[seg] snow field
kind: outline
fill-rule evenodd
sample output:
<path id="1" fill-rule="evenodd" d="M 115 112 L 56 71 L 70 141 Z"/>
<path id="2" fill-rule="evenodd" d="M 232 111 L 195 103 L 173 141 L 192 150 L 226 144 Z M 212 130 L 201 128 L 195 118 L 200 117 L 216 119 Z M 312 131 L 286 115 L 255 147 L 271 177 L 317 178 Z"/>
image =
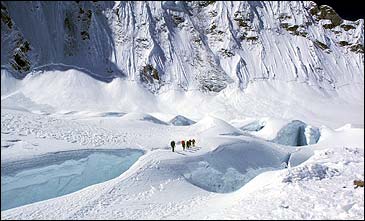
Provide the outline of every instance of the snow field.
<path id="1" fill-rule="evenodd" d="M 20 82 L 2 73 L 3 78 L 17 83 L 2 84 L 6 90 L 2 90 L 1 133 L 1 151 L 2 171 L 7 163 L 31 161 L 42 155 L 67 150 L 96 149 L 119 149 L 132 148 L 146 152 L 123 174 L 105 182 L 92 185 L 66 195 L 2 211 L 2 219 L 156 219 L 183 218 L 199 219 L 286 218 L 360 218 L 364 216 L 363 189 L 354 189 L 351 182 L 355 179 L 364 179 L 363 166 L 363 124 L 359 116 L 361 104 L 343 98 L 353 96 L 353 92 L 332 99 L 327 96 L 317 97 L 305 86 L 295 85 L 304 90 L 292 92 L 309 100 L 304 94 L 308 92 L 314 101 L 313 107 L 305 107 L 306 100 L 302 102 L 287 96 L 280 100 L 271 95 L 270 89 L 280 94 L 281 83 L 259 83 L 250 85 L 245 97 L 229 88 L 219 96 L 201 95 L 194 98 L 195 92 L 187 92 L 185 96 L 175 91 L 150 99 L 148 94 L 138 97 L 122 95 L 125 86 L 137 96 L 143 89 L 125 82 L 102 83 L 85 76 L 81 77 L 73 70 L 69 70 L 63 78 L 60 72 L 45 73 L 28 77 Z M 173 112 L 197 122 L 187 126 L 175 126 L 167 123 L 177 115 Z M 98 103 L 89 96 L 96 92 L 78 91 L 85 82 L 95 89 L 102 102 Z M 183 152 L 179 141 L 194 138 L 197 146 Z M 344 102 L 349 106 L 336 110 L 325 117 L 326 112 L 316 112 L 327 105 L 331 107 L 343 107 Z M 62 96 L 52 98 L 45 92 L 55 85 L 54 90 L 64 91 Z M 171 152 L 169 145 L 171 140 L 177 141 L 176 153 Z M 356 110 L 352 116 L 345 117 L 352 107 Z M 291 144 L 305 143 L 310 145 L 297 147 Z M 158 98 L 157 104 L 150 108 L 149 102 L 155 102 Z M 55 105 L 57 98 L 62 106 Z M 226 102 L 222 101 L 228 97 L 233 98 Z M 321 137 L 316 136 L 317 127 Z M 57 84 L 58 80 L 63 80 L 63 84 Z M 344 121 L 351 123 L 343 126 Z M 257 93 L 257 100 L 252 95 Z M 339 128 L 332 125 L 343 125 Z M 143 109 L 139 108 L 145 102 Z"/>

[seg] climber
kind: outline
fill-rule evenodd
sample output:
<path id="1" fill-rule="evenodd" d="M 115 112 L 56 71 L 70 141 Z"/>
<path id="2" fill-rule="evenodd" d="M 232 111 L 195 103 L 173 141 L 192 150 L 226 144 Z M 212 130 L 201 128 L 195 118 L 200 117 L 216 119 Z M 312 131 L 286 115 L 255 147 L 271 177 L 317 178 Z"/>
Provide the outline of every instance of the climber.
<path id="1" fill-rule="evenodd" d="M 185 141 L 183 139 L 181 142 L 183 150 L 184 152 L 185 148 Z"/>
<path id="2" fill-rule="evenodd" d="M 195 139 L 193 139 L 192 142 L 193 147 L 195 147 Z"/>
<path id="3" fill-rule="evenodd" d="M 172 152 L 174 152 L 175 145 L 175 141 L 171 141 Z"/>

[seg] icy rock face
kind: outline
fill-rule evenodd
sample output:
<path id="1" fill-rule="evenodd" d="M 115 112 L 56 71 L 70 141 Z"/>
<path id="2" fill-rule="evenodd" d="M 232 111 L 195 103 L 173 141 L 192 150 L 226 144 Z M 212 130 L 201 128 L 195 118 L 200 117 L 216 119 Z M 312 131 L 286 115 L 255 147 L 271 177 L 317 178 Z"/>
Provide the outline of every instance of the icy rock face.
<path id="1" fill-rule="evenodd" d="M 21 78 L 34 69 L 52 68 L 56 69 L 79 68 L 96 78 L 105 81 L 120 77 L 141 82 L 151 93 L 158 93 L 165 88 L 197 89 L 206 92 L 219 92 L 232 83 L 244 90 L 251 81 L 264 80 L 297 81 L 332 89 L 352 82 L 364 82 L 364 20 L 348 21 L 341 19 L 331 7 L 318 5 L 311 1 L 302 2 L 232 2 L 228 1 L 154 2 L 143 1 L 131 2 L 37 2 L 33 2 L 1 2 L 1 35 L 1 67 L 11 70 L 14 76 Z"/>

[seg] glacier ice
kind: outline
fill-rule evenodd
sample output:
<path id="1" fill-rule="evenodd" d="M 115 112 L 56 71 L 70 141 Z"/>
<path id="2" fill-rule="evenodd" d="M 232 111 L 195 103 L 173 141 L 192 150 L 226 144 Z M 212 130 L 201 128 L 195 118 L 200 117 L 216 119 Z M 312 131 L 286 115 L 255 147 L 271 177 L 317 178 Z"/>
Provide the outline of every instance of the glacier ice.
<path id="1" fill-rule="evenodd" d="M 6 164 L 2 164 L 1 171 L 1 210 L 5 210 L 23 205 L 48 199 L 71 193 L 91 185 L 109 180 L 118 176 L 129 168 L 143 153 L 139 150 L 123 149 L 125 150 L 81 150 L 60 152 L 26 160 L 19 162 L 14 162 Z"/>
<path id="2" fill-rule="evenodd" d="M 214 192 L 225 193 L 236 191 L 262 172 L 280 169 L 284 168 L 283 165 L 287 164 L 290 155 L 288 152 L 278 149 L 266 144 L 254 141 L 249 142 L 245 141 L 236 143 L 228 144 L 220 146 L 212 152 L 202 156 L 197 157 L 187 161 L 181 171 L 186 180 L 195 185 L 208 191 Z"/>
<path id="3" fill-rule="evenodd" d="M 303 122 L 298 120 L 294 120 L 283 127 L 278 133 L 276 137 L 272 141 L 279 144 L 294 146 L 303 146 L 317 143 L 320 137 L 320 132 L 319 128 L 313 127 Z"/>

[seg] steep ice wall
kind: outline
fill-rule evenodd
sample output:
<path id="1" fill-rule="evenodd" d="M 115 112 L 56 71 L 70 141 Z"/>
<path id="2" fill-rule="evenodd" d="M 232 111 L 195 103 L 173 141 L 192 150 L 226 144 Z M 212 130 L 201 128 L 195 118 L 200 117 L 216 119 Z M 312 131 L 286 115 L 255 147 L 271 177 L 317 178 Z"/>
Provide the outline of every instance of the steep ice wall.
<path id="1" fill-rule="evenodd" d="M 328 6 L 318 6 L 312 2 L 236 2 L 226 1 L 158 2 L 139 1 L 131 2 L 34 2 L 2 2 L 1 9 L 2 14 L 1 37 L 2 44 L 1 57 L 1 65 L 12 72 L 14 76 L 21 78 L 34 69 L 81 69 L 98 80 L 109 81 L 116 77 L 125 77 L 129 80 L 140 82 L 153 93 L 160 93 L 170 89 L 196 90 L 219 92 L 231 84 L 244 89 L 251 82 L 261 80 L 295 81 L 331 89 L 354 83 L 364 84 L 364 19 L 352 22 L 343 20 Z"/>

